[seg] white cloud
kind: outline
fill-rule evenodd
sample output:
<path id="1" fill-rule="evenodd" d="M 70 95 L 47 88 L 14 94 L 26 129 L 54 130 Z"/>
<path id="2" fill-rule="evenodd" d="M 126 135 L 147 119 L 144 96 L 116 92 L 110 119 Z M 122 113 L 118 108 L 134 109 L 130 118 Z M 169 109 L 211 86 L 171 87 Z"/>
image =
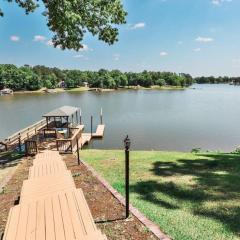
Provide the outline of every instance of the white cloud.
<path id="1" fill-rule="evenodd" d="M 213 5 L 217 5 L 218 6 L 222 3 L 226 2 L 230 3 L 228 2 L 232 2 L 232 0 L 211 0 L 211 2 Z"/>
<path id="2" fill-rule="evenodd" d="M 201 48 L 196 48 L 192 50 L 195 52 L 200 52 L 201 50 Z"/>
<path id="3" fill-rule="evenodd" d="M 200 36 L 196 38 L 195 41 L 203 43 L 207 43 L 215 41 L 213 40 L 215 39 L 208 37 L 200 37 Z"/>
<path id="4" fill-rule="evenodd" d="M 13 35 L 13 36 L 10 37 L 10 40 L 16 42 L 20 41 L 20 37 L 18 36 Z"/>
<path id="5" fill-rule="evenodd" d="M 93 49 L 89 48 L 88 45 L 84 44 L 82 44 L 83 46 L 83 48 L 79 49 L 80 53 L 82 51 L 93 51 Z"/>
<path id="6" fill-rule="evenodd" d="M 81 54 L 79 54 L 72 57 L 77 58 L 83 58 L 85 56 Z"/>
<path id="7" fill-rule="evenodd" d="M 168 55 L 168 53 L 164 51 L 162 51 L 161 53 L 160 51 L 160 56 L 162 56 L 163 57 Z"/>
<path id="8" fill-rule="evenodd" d="M 34 41 L 41 42 L 45 41 L 46 39 L 47 38 L 41 35 L 35 35 L 34 37 Z"/>
<path id="9" fill-rule="evenodd" d="M 130 25 L 130 29 L 134 29 L 132 30 L 136 29 L 140 29 L 145 27 L 147 25 L 143 22 L 140 22 L 132 25 Z"/>
<path id="10" fill-rule="evenodd" d="M 118 54 L 114 54 L 113 57 L 115 61 L 119 61 L 120 57 L 120 55 Z"/>

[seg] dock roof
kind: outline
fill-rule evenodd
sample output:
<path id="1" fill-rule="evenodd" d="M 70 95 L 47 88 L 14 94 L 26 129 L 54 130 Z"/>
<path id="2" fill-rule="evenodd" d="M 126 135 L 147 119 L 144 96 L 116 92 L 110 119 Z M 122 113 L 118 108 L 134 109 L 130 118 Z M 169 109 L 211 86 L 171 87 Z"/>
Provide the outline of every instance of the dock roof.
<path id="1" fill-rule="evenodd" d="M 69 117 L 71 116 L 79 110 L 77 107 L 66 106 L 62 106 L 62 107 L 56 109 L 50 112 L 43 115 L 43 117 Z"/>

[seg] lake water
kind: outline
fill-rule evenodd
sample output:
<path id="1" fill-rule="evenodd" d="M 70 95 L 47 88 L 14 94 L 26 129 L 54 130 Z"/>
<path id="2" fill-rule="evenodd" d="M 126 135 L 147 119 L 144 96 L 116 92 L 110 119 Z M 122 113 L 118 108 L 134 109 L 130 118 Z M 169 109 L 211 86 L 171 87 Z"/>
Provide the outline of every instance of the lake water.
<path id="1" fill-rule="evenodd" d="M 58 107 L 65 105 L 76 106 L 82 109 L 83 120 L 86 125 L 86 131 L 90 130 L 90 116 L 94 115 L 94 125 L 96 126 L 99 122 L 99 115 L 101 107 L 103 108 L 103 116 L 106 127 L 105 135 L 103 140 L 98 140 L 93 142 L 90 147 L 110 149 L 122 148 L 122 141 L 126 134 L 130 136 L 133 149 L 159 150 L 171 150 L 190 151 L 192 148 L 199 147 L 205 150 L 217 150 L 230 151 L 236 148 L 240 143 L 240 87 L 225 85 L 195 85 L 186 90 L 162 91 L 157 90 L 121 91 L 98 93 L 93 92 L 73 93 L 43 94 L 18 94 L 11 96 L 4 96 L 0 97 L 0 139 L 4 138 L 18 130 L 27 126 L 40 119 L 43 114 Z"/>

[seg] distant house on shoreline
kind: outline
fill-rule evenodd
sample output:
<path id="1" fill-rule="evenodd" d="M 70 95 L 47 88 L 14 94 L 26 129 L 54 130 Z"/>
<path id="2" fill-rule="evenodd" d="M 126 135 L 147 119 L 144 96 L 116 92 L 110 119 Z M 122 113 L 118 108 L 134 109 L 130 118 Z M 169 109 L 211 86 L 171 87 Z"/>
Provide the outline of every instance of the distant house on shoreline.
<path id="1" fill-rule="evenodd" d="M 65 81 L 61 81 L 58 83 L 58 87 L 61 88 L 66 88 L 66 86 Z"/>
<path id="2" fill-rule="evenodd" d="M 0 90 L 0 95 L 9 95 L 13 94 L 13 90 L 8 88 L 3 88 L 5 89 Z"/>
<path id="3" fill-rule="evenodd" d="M 88 88 L 89 86 L 88 82 L 83 82 L 84 86 L 84 87 Z"/>

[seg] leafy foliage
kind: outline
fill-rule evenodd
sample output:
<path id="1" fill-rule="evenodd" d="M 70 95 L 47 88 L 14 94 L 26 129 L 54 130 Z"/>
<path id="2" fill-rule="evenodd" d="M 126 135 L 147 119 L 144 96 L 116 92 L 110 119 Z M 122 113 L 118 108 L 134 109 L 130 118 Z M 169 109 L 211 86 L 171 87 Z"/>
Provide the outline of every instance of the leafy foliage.
<path id="1" fill-rule="evenodd" d="M 47 19 L 47 25 L 54 34 L 52 40 L 55 47 L 59 46 L 63 49 L 71 49 L 78 50 L 84 46 L 81 43 L 86 33 L 90 33 L 94 36 L 98 36 L 98 39 L 103 41 L 111 45 L 118 40 L 118 29 L 114 26 L 117 25 L 126 23 L 125 19 L 127 14 L 124 10 L 120 0 L 71 0 L 73 1 L 65 0 L 42 0 L 45 7 L 45 10 L 43 14 Z M 33 12 L 38 6 L 38 0 L 8 0 L 8 2 L 16 2 L 21 8 L 25 9 L 26 14 Z M 0 16 L 4 15 L 0 8 Z"/>
<path id="2" fill-rule="evenodd" d="M 96 88 L 108 88 L 113 89 L 130 86 L 135 86 L 150 87 L 154 85 L 165 86 L 165 85 L 178 86 L 188 86 L 192 84 L 194 79 L 189 75 L 183 74 L 179 74 L 168 72 L 152 72 L 144 71 L 140 73 L 134 73 L 130 72 L 124 73 L 118 70 L 109 71 L 104 69 L 97 71 L 64 70 L 56 68 L 50 68 L 43 66 L 36 66 L 32 67 L 28 65 L 25 65 L 19 68 L 14 65 L 8 64 L 2 64 L 0 67 L 0 89 L 8 87 L 16 91 L 19 90 L 37 90 L 43 87 L 50 88 L 56 88 L 63 81 L 67 89 L 68 88 L 73 88 L 83 86 L 87 83 L 89 87 Z"/>
<path id="3" fill-rule="evenodd" d="M 240 146 L 238 146 L 232 153 L 236 154 L 240 154 Z"/>

